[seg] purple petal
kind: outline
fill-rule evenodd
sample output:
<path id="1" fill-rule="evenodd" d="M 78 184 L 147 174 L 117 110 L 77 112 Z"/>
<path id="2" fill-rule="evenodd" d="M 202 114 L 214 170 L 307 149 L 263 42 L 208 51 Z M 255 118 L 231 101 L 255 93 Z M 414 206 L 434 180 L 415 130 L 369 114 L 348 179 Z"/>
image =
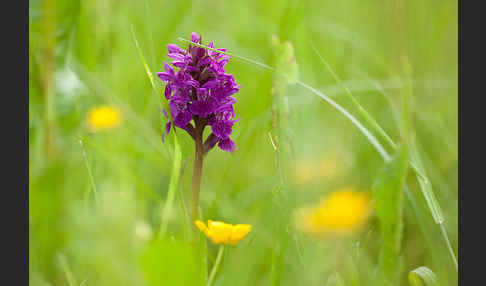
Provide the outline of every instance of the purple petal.
<path id="1" fill-rule="evenodd" d="M 201 38 L 194 32 L 192 32 L 191 35 L 191 41 L 196 43 L 200 43 Z"/>
<path id="2" fill-rule="evenodd" d="M 176 45 L 174 44 L 169 44 L 167 45 L 169 53 L 179 53 L 183 51 L 183 50 Z"/>
<path id="3" fill-rule="evenodd" d="M 189 124 L 192 118 L 192 116 L 190 112 L 186 111 L 182 111 L 177 114 L 174 120 L 174 124 L 179 127 L 184 129 L 187 124 Z"/>
<path id="4" fill-rule="evenodd" d="M 211 149 L 217 144 L 220 139 L 213 133 L 211 133 L 206 140 L 205 144 L 204 142 L 206 148 Z"/>
<path id="5" fill-rule="evenodd" d="M 176 75 L 175 74 L 174 71 L 170 65 L 165 62 L 164 63 L 164 68 L 167 73 L 172 76 Z"/>
<path id="6" fill-rule="evenodd" d="M 236 144 L 228 137 L 229 138 L 221 139 L 219 142 L 218 147 L 225 151 L 227 151 L 233 153 L 237 148 L 236 149 Z"/>
<path id="7" fill-rule="evenodd" d="M 186 67 L 186 71 L 189 72 L 198 72 L 201 70 L 197 68 L 189 65 L 189 66 Z"/>
<path id="8" fill-rule="evenodd" d="M 211 80 L 203 84 L 202 87 L 205 88 L 209 89 L 213 88 L 217 86 L 219 82 L 218 80 L 214 79 L 215 80 Z"/>
<path id="9" fill-rule="evenodd" d="M 207 117 L 213 112 L 214 108 L 214 102 L 211 100 L 196 100 L 189 106 L 189 110 L 192 114 L 197 115 L 203 118 Z"/>
<path id="10" fill-rule="evenodd" d="M 219 102 L 218 106 L 214 111 L 214 113 L 218 113 L 226 111 L 232 112 L 233 110 L 232 106 L 235 102 L 236 104 L 236 99 L 230 96 L 230 97 L 227 98 Z"/>
<path id="11" fill-rule="evenodd" d="M 188 93 L 188 92 L 183 91 L 179 90 L 176 92 L 175 92 L 171 99 L 171 103 L 172 102 L 175 104 L 184 104 L 184 105 L 190 101 L 191 99 Z"/>
<path id="12" fill-rule="evenodd" d="M 171 128 L 171 123 L 169 120 L 165 127 L 165 133 L 162 134 L 161 139 L 164 144 L 165 138 L 169 133 Z M 165 113 L 165 110 L 164 111 Z"/>
<path id="13" fill-rule="evenodd" d="M 227 138 L 232 132 L 232 127 L 234 123 L 234 121 L 228 120 L 218 120 L 212 124 L 212 130 L 214 134 L 220 138 Z"/>
<path id="14" fill-rule="evenodd" d="M 166 99 L 169 99 L 172 91 L 171 85 L 169 84 L 167 84 L 164 91 L 164 96 L 165 94 Z"/>
<path id="15" fill-rule="evenodd" d="M 176 67 L 180 68 L 184 68 L 186 66 L 186 62 L 182 61 L 172 61 L 174 62 L 170 63 Z"/>
<path id="16" fill-rule="evenodd" d="M 168 121 L 166 125 L 166 133 L 168 134 L 170 132 L 171 126 L 171 121 Z"/>
<path id="17" fill-rule="evenodd" d="M 183 55 L 179 53 L 170 53 L 169 52 L 168 57 L 175 59 L 175 60 L 184 61 L 185 58 L 184 55 Z"/>
<path id="18" fill-rule="evenodd" d="M 157 72 L 158 77 L 163 81 L 166 82 L 170 81 L 174 78 L 171 75 L 165 72 Z"/>
<path id="19" fill-rule="evenodd" d="M 190 79 L 188 80 L 187 80 L 186 84 L 189 86 L 191 86 L 195 88 L 198 88 L 199 86 L 199 82 L 195 80 L 191 79 Z"/>

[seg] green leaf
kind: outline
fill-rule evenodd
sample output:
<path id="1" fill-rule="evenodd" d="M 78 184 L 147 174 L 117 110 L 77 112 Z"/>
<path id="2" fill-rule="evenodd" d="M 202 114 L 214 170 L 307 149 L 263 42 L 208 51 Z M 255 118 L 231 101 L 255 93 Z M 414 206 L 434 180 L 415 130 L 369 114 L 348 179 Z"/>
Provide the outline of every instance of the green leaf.
<path id="1" fill-rule="evenodd" d="M 403 222 L 403 203 L 404 197 L 403 192 L 405 185 L 408 163 L 408 149 L 403 144 L 392 158 L 390 162 L 386 164 L 379 174 L 372 187 L 375 202 L 374 207 L 379 220 L 381 236 L 382 240 L 379 261 L 379 266 L 382 271 L 384 282 L 395 282 L 397 277 L 397 271 L 398 257 L 401 245 Z"/>
<path id="2" fill-rule="evenodd" d="M 428 268 L 424 266 L 421 266 L 409 272 L 408 278 L 411 286 L 423 286 L 422 279 L 425 283 L 425 286 L 437 285 L 437 280 L 436 276 L 434 272 Z"/>

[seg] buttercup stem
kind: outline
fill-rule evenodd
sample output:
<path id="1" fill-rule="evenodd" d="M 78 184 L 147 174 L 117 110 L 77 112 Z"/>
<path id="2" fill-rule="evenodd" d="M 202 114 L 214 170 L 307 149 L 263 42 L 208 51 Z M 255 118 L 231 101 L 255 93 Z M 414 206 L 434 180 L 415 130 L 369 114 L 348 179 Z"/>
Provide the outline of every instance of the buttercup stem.
<path id="1" fill-rule="evenodd" d="M 203 158 L 203 141 L 202 143 L 203 131 L 204 126 L 199 120 L 195 120 L 196 126 L 194 134 L 195 146 L 195 155 L 193 172 L 192 185 L 192 213 L 193 221 L 198 219 L 199 215 L 198 214 L 199 198 L 201 179 L 202 174 Z"/>
<path id="2" fill-rule="evenodd" d="M 219 248 L 219 249 L 215 263 L 213 267 L 209 278 L 207 282 L 206 286 L 211 286 L 212 284 L 222 259 L 224 251 L 224 244 L 221 244 Z"/>

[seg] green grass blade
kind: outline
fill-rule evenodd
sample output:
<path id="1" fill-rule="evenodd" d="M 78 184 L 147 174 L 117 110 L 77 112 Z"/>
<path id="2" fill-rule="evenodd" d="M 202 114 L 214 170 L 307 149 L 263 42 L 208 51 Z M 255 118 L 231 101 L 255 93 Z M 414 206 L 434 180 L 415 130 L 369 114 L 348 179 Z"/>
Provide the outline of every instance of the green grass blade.
<path id="1" fill-rule="evenodd" d="M 137 51 L 143 64 L 148 77 L 153 88 L 156 92 L 157 94 L 157 90 L 155 80 L 153 75 L 148 65 L 142 52 L 139 44 L 134 31 L 133 24 L 131 27 L 131 31 L 133 39 L 137 49 Z"/>
<path id="2" fill-rule="evenodd" d="M 391 146 L 396 150 L 397 146 L 390 137 L 385 131 L 376 121 L 362 106 L 356 99 L 352 94 L 350 90 L 343 84 L 340 78 L 334 71 L 328 63 L 322 56 L 314 45 L 311 40 L 311 45 L 314 51 L 327 69 L 331 74 L 336 81 L 343 89 L 348 97 L 360 113 L 365 119 L 377 132 L 381 137 L 383 139 Z"/>
<path id="3" fill-rule="evenodd" d="M 362 133 L 375 148 L 385 161 L 386 162 L 390 161 L 390 157 L 387 152 L 372 133 L 352 115 L 345 109 L 329 97 L 312 87 L 305 83 L 301 81 L 297 81 L 297 84 L 307 89 L 313 93 L 317 95 L 323 99 L 340 112 L 352 122 Z"/>
<path id="4" fill-rule="evenodd" d="M 437 278 L 434 272 L 428 268 L 424 266 L 421 266 L 409 272 L 408 278 L 411 286 L 423 286 L 422 279 L 425 283 L 425 286 L 430 286 L 437 285 Z"/>
<path id="5" fill-rule="evenodd" d="M 174 156 L 173 167 L 169 185 L 168 193 L 162 215 L 162 220 L 160 230 L 160 236 L 164 236 L 166 232 L 169 217 L 172 211 L 175 194 L 178 187 L 179 182 L 179 178 L 182 161 L 182 154 L 180 146 L 175 132 L 172 132 L 174 140 Z"/>
<path id="6" fill-rule="evenodd" d="M 422 191 L 426 200 L 427 204 L 436 223 L 441 224 L 444 220 L 443 214 L 441 209 L 433 192 L 432 186 L 429 182 L 424 180 L 421 178 L 417 177 L 419 183 Z M 425 172 L 417 149 L 415 145 L 416 144 L 412 144 L 411 156 L 412 160 L 421 171 Z"/>
<path id="7" fill-rule="evenodd" d="M 398 275 L 397 271 L 398 257 L 401 245 L 403 222 L 403 205 L 404 195 L 403 191 L 405 186 L 408 163 L 408 150 L 406 145 L 402 145 L 389 163 L 386 163 L 385 167 L 380 171 L 372 187 L 375 202 L 374 206 L 379 222 L 382 241 L 379 262 L 379 266 L 384 275 L 383 280 L 395 283 Z"/>
<path id="8" fill-rule="evenodd" d="M 146 61 L 137 39 L 132 24 L 131 29 L 131 31 L 134 42 L 138 53 L 144 67 L 147 75 L 149 79 L 155 93 L 155 94 L 159 96 L 161 105 L 166 111 L 168 115 L 170 120 L 173 121 L 169 106 L 167 101 L 164 97 L 162 92 L 158 89 L 153 73 L 151 71 L 149 66 Z"/>

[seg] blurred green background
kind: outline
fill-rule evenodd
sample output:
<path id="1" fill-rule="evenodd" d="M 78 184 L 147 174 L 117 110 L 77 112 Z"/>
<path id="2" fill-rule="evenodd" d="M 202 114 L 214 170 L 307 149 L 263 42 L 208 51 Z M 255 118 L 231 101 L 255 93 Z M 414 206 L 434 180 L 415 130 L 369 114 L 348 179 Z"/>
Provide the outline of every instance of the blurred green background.
<path id="1" fill-rule="evenodd" d="M 132 31 L 152 72 L 162 71 L 169 42 L 187 48 L 178 38 L 190 38 L 190 32 L 198 32 L 206 44 L 213 40 L 216 47 L 273 66 L 279 61 L 272 35 L 293 45 L 300 80 L 319 90 L 340 104 L 368 128 L 373 131 L 314 50 L 313 45 L 360 103 L 398 144 L 403 140 L 403 102 L 410 104 L 410 139 L 404 144 L 411 147 L 414 142 L 444 216 L 444 226 L 456 257 L 458 240 L 458 111 L 458 31 L 457 2 L 448 0 L 372 1 L 249 0 L 245 1 L 138 1 L 88 0 L 82 1 L 30 0 L 29 16 L 29 279 L 32 285 L 202 285 L 215 260 L 217 247 L 200 236 L 198 245 L 191 242 L 191 232 L 184 206 L 189 204 L 194 143 L 188 134 L 177 132 L 182 151 L 182 176 L 168 220 L 167 236 L 157 237 L 172 171 L 174 148 L 172 137 L 162 144 L 161 136 L 165 119 L 161 114 L 160 95 L 164 84 L 156 77 L 158 94 L 153 90 L 136 47 Z M 201 194 L 202 218 L 254 225 L 252 231 L 242 242 L 226 251 L 214 285 L 382 285 L 380 255 L 386 239 L 382 234 L 379 216 L 373 215 L 362 231 L 350 237 L 322 240 L 300 233 L 291 222 L 294 210 L 343 187 L 352 187 L 370 194 L 384 164 L 378 152 L 350 121 L 325 101 L 298 85 L 290 84 L 281 87 L 288 107 L 288 119 L 279 126 L 288 134 L 290 157 L 280 165 L 286 170 L 282 179 L 269 133 L 275 134 L 272 124 L 272 109 L 277 74 L 233 57 L 226 67 L 241 86 L 235 107 L 237 119 L 232 136 L 239 149 L 232 155 L 215 148 L 205 158 Z M 413 171 L 409 169 L 406 181 L 410 190 L 403 202 L 403 231 L 399 250 L 393 265 L 397 275 L 390 285 L 409 285 L 408 273 L 420 266 L 426 266 L 434 272 L 440 285 L 457 285 L 457 272 L 440 228 L 434 221 Z M 85 119 L 89 110 L 100 105 L 110 105 L 120 110 L 123 120 L 116 128 L 93 134 L 87 133 Z M 394 150 L 381 141 L 391 155 Z"/>

